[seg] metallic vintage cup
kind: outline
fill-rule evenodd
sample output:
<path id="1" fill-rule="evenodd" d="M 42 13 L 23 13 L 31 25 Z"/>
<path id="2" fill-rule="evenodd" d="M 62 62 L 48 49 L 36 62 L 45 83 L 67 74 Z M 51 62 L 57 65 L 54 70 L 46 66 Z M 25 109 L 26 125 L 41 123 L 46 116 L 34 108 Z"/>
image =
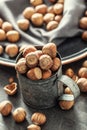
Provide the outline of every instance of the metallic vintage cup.
<path id="1" fill-rule="evenodd" d="M 22 94 L 23 100 L 27 105 L 33 108 L 39 109 L 43 109 L 53 107 L 57 105 L 58 103 L 58 99 L 63 93 L 63 84 L 67 85 L 72 91 L 74 95 L 74 97 L 75 99 L 78 95 L 79 97 L 80 91 L 77 85 L 72 79 L 65 75 L 62 75 L 62 64 L 56 73 L 55 71 L 55 75 L 54 73 L 50 78 L 44 80 L 40 80 L 34 81 L 21 74 L 17 71 L 18 78 L 20 89 Z M 22 55 L 22 53 L 20 53 L 17 58 L 16 63 L 18 60 Z M 61 61 L 61 57 L 60 54 L 57 54 L 57 56 Z"/>

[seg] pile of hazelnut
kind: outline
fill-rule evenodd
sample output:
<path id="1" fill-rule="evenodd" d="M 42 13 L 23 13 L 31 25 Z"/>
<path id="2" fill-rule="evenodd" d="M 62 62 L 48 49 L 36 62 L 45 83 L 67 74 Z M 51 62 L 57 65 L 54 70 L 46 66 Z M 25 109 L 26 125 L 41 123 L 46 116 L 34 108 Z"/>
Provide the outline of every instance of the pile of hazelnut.
<path id="1" fill-rule="evenodd" d="M 87 41 L 87 10 L 86 10 L 83 17 L 82 17 L 79 22 L 79 26 L 82 30 L 83 28 L 83 31 L 82 36 L 81 36 L 84 41 Z"/>
<path id="2" fill-rule="evenodd" d="M 30 0 L 30 6 L 25 8 L 22 13 L 25 19 L 21 19 L 17 21 L 17 23 L 20 29 L 23 29 L 21 30 L 25 31 L 29 28 L 30 24 L 30 21 L 34 26 L 39 27 L 44 26 L 47 31 L 50 31 L 58 27 L 59 24 L 63 16 L 63 9 L 64 5 L 62 4 L 64 4 L 64 0 L 49 0 L 49 2 L 53 5 L 48 6 L 45 4 L 43 0 Z"/>
<path id="3" fill-rule="evenodd" d="M 13 105 L 9 100 L 5 100 L 1 102 L 0 103 L 0 112 L 2 115 L 2 116 L 6 117 L 10 115 L 12 112 L 12 116 L 15 122 L 20 123 L 24 121 L 25 121 L 27 114 L 26 110 L 22 107 L 19 107 L 14 110 L 13 109 Z M 33 123 L 27 126 L 27 130 L 35 130 L 33 129 L 37 130 L 41 130 L 41 125 L 45 124 L 47 120 L 47 119 L 44 113 L 38 112 L 36 112 L 32 114 L 31 117 L 31 122 Z"/>
<path id="4" fill-rule="evenodd" d="M 57 48 L 55 44 L 56 43 L 48 43 L 44 45 L 41 50 L 37 49 L 35 46 L 31 45 L 29 45 L 22 50 L 22 55 L 18 60 L 15 66 L 15 69 L 21 74 L 25 74 L 27 77 L 28 78 L 32 80 L 35 80 L 46 79 L 52 76 L 52 74 L 58 70 L 61 64 L 61 61 L 59 57 L 57 57 Z"/>

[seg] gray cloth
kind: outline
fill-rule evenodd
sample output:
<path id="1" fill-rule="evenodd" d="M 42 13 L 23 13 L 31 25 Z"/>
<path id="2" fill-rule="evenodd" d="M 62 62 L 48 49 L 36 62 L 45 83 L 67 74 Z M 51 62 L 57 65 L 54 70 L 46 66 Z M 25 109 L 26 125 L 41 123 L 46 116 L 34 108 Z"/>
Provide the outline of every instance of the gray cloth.
<path id="1" fill-rule="evenodd" d="M 32 24 L 27 32 L 24 32 L 18 28 L 17 24 L 17 20 L 22 19 L 23 17 L 22 13 L 25 8 L 29 6 L 29 0 L 0 0 L 0 17 L 2 17 L 5 21 L 9 21 L 13 25 L 14 29 L 18 30 L 21 35 L 21 41 L 18 42 L 19 46 L 21 44 L 27 44 L 39 45 L 43 45 L 49 42 L 56 41 L 54 42 L 58 45 L 62 43 L 66 38 L 81 35 L 81 33 L 83 30 L 79 28 L 79 22 L 80 18 L 84 15 L 84 11 L 86 10 L 86 4 L 85 0 L 65 0 L 64 4 L 64 8 L 63 17 L 58 27 L 59 28 L 54 29 L 54 30 L 49 32 L 41 28 L 33 27 Z M 49 5 L 49 2 L 46 0 L 45 1 L 45 3 Z M 7 43 L 8 42 L 4 43 L 7 44 Z"/>

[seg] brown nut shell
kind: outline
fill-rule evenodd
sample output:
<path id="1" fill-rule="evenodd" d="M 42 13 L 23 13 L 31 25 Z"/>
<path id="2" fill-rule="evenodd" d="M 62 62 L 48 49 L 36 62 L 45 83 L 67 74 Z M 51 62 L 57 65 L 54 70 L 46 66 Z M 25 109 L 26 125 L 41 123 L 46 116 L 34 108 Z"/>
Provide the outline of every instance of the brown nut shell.
<path id="1" fill-rule="evenodd" d="M 56 3 L 53 7 L 54 13 L 57 15 L 59 15 L 63 13 L 63 4 L 59 3 Z"/>
<path id="2" fill-rule="evenodd" d="M 72 94 L 72 92 L 70 88 L 68 87 L 66 87 L 64 91 L 65 94 Z"/>
<path id="3" fill-rule="evenodd" d="M 65 110 L 68 110 L 72 108 L 74 104 L 74 101 L 61 101 L 60 100 L 59 105 L 61 108 L 61 109 Z"/>
<path id="4" fill-rule="evenodd" d="M 11 83 L 7 85 L 4 86 L 4 88 L 5 92 L 9 95 L 14 95 L 17 91 L 17 83 L 13 82 L 14 83 Z"/>
<path id="5" fill-rule="evenodd" d="M 2 27 L 2 29 L 6 32 L 11 31 L 9 30 L 13 30 L 13 28 L 12 24 L 6 21 L 7 22 L 3 22 Z"/>
<path id="6" fill-rule="evenodd" d="M 24 108 L 20 107 L 18 108 L 17 108 L 13 111 L 12 115 L 14 120 L 18 123 L 23 122 L 25 120 L 26 116 L 26 110 L 25 112 Z"/>
<path id="7" fill-rule="evenodd" d="M 19 40 L 20 36 L 19 32 L 15 30 L 10 30 L 12 31 L 8 31 L 6 34 L 7 39 L 8 41 L 14 43 L 12 42 L 17 42 Z"/>
<path id="8" fill-rule="evenodd" d="M 51 13 L 54 14 L 53 6 L 52 5 L 47 8 L 47 13 Z"/>
<path id="9" fill-rule="evenodd" d="M 30 25 L 30 24 L 29 20 L 25 19 L 21 19 L 17 21 L 18 26 L 21 30 L 25 31 L 28 30 L 28 29 Z"/>
<path id="10" fill-rule="evenodd" d="M 32 124 L 28 126 L 27 129 L 28 130 L 41 130 L 41 127 L 37 125 L 33 124 Z"/>
<path id="11" fill-rule="evenodd" d="M 79 81 L 78 79 L 77 83 L 79 87 L 81 92 L 87 92 L 87 79 L 85 78 L 79 78 Z"/>
<path id="12" fill-rule="evenodd" d="M 80 77 L 87 78 L 87 68 L 83 67 L 81 67 L 78 72 L 78 76 Z"/>
<path id="13" fill-rule="evenodd" d="M 2 45 L 0 45 L 0 55 L 3 53 L 4 49 Z"/>
<path id="14" fill-rule="evenodd" d="M 53 13 L 48 13 L 44 15 L 43 20 L 46 24 L 49 23 L 49 22 L 54 20 L 55 16 L 55 14 Z"/>
<path id="15" fill-rule="evenodd" d="M 55 57 L 54 59 L 53 57 L 53 64 L 51 68 L 52 71 L 57 71 L 61 65 L 61 60 L 59 58 Z"/>
<path id="16" fill-rule="evenodd" d="M 50 77 L 51 77 L 52 73 L 53 72 L 49 69 L 42 72 L 42 79 L 46 79 Z"/>
<path id="17" fill-rule="evenodd" d="M 10 57 L 14 57 L 18 54 L 19 50 L 17 45 L 15 44 L 8 44 L 5 49 L 6 54 Z"/>
<path id="18" fill-rule="evenodd" d="M 82 17 L 79 22 L 79 24 L 80 28 L 85 29 L 87 29 L 87 17 Z"/>
<path id="19" fill-rule="evenodd" d="M 30 0 L 30 4 L 33 6 L 35 6 L 39 5 L 43 3 L 43 0 Z"/>
<path id="20" fill-rule="evenodd" d="M 4 41 L 6 39 L 6 35 L 4 30 L 0 29 L 0 41 Z"/>
<path id="21" fill-rule="evenodd" d="M 46 14 L 47 10 L 47 5 L 46 4 L 42 4 L 35 7 L 35 12 L 43 14 L 43 15 Z"/>
<path id="22" fill-rule="evenodd" d="M 42 49 L 43 54 L 47 54 L 51 56 L 53 58 L 55 58 L 57 53 L 57 45 L 56 47 L 55 43 L 49 43 L 45 45 L 44 45 Z"/>
<path id="23" fill-rule="evenodd" d="M 85 31 L 81 34 L 83 35 L 81 36 L 84 41 L 87 41 L 87 31 Z"/>
<path id="24" fill-rule="evenodd" d="M 31 17 L 31 22 L 36 26 L 41 26 L 43 23 L 43 15 L 40 13 L 34 13 Z"/>
<path id="25" fill-rule="evenodd" d="M 23 13 L 22 13 L 25 18 L 29 20 L 31 19 L 31 17 L 35 12 L 34 8 L 32 7 L 26 7 L 23 11 Z"/>
<path id="26" fill-rule="evenodd" d="M 54 20 L 58 22 L 60 22 L 63 16 L 61 15 L 56 15 Z"/>
<path id="27" fill-rule="evenodd" d="M 1 28 L 3 23 L 3 19 L 1 17 L 0 19 L 0 28 Z"/>
<path id="28" fill-rule="evenodd" d="M 35 113 L 31 116 L 31 120 L 34 124 L 39 125 L 41 125 L 45 123 L 46 122 L 46 118 L 45 114 L 37 112 Z"/>
<path id="29" fill-rule="evenodd" d="M 26 57 L 25 56 L 27 66 L 30 68 L 36 67 L 38 63 L 38 58 L 35 52 L 31 52 L 27 54 Z"/>
<path id="30" fill-rule="evenodd" d="M 50 31 L 57 28 L 58 26 L 58 22 L 56 21 L 51 21 L 47 24 L 46 29 L 48 31 Z"/>
<path id="31" fill-rule="evenodd" d="M 68 68 L 65 72 L 66 75 L 72 78 L 74 74 L 74 72 L 72 68 Z"/>
<path id="32" fill-rule="evenodd" d="M 85 60 L 82 64 L 83 67 L 87 68 L 87 60 Z"/>
<path id="33" fill-rule="evenodd" d="M 30 69 L 27 73 L 27 77 L 32 80 L 38 80 L 42 78 L 42 72 L 40 68 L 38 67 L 37 67 Z"/>
<path id="34" fill-rule="evenodd" d="M 51 68 L 53 64 L 53 60 L 52 59 L 49 55 L 45 54 L 43 55 L 41 55 L 39 59 L 39 64 L 42 70 L 47 70 Z"/>
<path id="35" fill-rule="evenodd" d="M 10 101 L 6 100 L 5 100 L 1 102 L 0 103 L 0 112 L 3 116 L 7 116 L 11 113 L 12 109 L 12 103 Z"/>

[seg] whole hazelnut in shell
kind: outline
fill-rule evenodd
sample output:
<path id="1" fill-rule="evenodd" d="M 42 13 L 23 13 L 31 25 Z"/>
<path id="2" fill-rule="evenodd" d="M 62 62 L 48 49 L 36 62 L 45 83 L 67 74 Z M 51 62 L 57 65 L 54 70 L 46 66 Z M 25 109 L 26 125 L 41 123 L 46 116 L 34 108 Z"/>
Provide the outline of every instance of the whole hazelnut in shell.
<path id="1" fill-rule="evenodd" d="M 64 91 L 65 94 L 73 94 L 70 88 L 68 87 L 66 87 Z"/>
<path id="2" fill-rule="evenodd" d="M 53 5 L 49 6 L 47 9 L 47 13 L 51 13 L 54 14 L 53 7 Z"/>
<path id="3" fill-rule="evenodd" d="M 87 68 L 83 67 L 81 67 L 78 72 L 78 76 L 81 77 L 87 78 Z"/>
<path id="4" fill-rule="evenodd" d="M 85 31 L 81 34 L 83 35 L 81 36 L 84 41 L 87 41 L 87 31 Z"/>
<path id="5" fill-rule="evenodd" d="M 7 116 L 11 113 L 12 109 L 12 103 L 10 101 L 6 100 L 5 100 L 1 102 L 0 103 L 0 112 L 3 116 Z"/>
<path id="6" fill-rule="evenodd" d="M 0 28 L 1 28 L 3 23 L 3 19 L 1 17 L 0 19 Z"/>
<path id="7" fill-rule="evenodd" d="M 33 124 L 32 124 L 28 126 L 27 129 L 28 130 L 41 130 L 41 127 L 37 125 Z"/>
<path id="8" fill-rule="evenodd" d="M 85 60 L 82 64 L 83 67 L 87 68 L 87 60 Z"/>
<path id="9" fill-rule="evenodd" d="M 61 61 L 58 57 L 54 57 L 56 58 L 53 58 L 53 64 L 51 68 L 52 71 L 57 71 L 61 65 Z"/>
<path id="10" fill-rule="evenodd" d="M 13 111 L 12 115 L 14 120 L 18 123 L 23 122 L 25 120 L 26 116 L 26 112 L 24 108 L 20 107 L 18 108 L 17 108 Z"/>
<path id="11" fill-rule="evenodd" d="M 43 0 L 30 0 L 30 4 L 33 6 L 35 6 L 39 5 L 43 3 Z"/>
<path id="12" fill-rule="evenodd" d="M 35 7 L 35 12 L 43 14 L 43 15 L 46 14 L 47 10 L 47 5 L 46 4 L 42 4 Z"/>
<path id="13" fill-rule="evenodd" d="M 52 73 L 52 72 L 49 68 L 48 70 L 42 71 L 42 79 L 46 79 L 50 77 L 51 77 Z"/>
<path id="14" fill-rule="evenodd" d="M 75 101 L 74 103 L 74 96 L 70 94 L 64 94 L 60 97 L 59 101 L 59 105 L 62 110 L 67 110 L 71 109 L 74 105 Z"/>
<path id="15" fill-rule="evenodd" d="M 78 79 L 77 83 L 79 87 L 81 92 L 87 92 L 87 79 L 85 78 L 79 78 L 79 81 Z"/>
<path id="16" fill-rule="evenodd" d="M 59 3 L 56 3 L 53 7 L 54 13 L 57 15 L 59 15 L 63 13 L 63 4 Z"/>
<path id="17" fill-rule="evenodd" d="M 6 34 L 7 39 L 8 41 L 14 43 L 12 42 L 17 42 L 19 40 L 20 36 L 19 32 L 15 30 L 10 30 L 12 31 L 8 31 Z"/>
<path id="18" fill-rule="evenodd" d="M 79 24 L 80 28 L 85 29 L 87 29 L 87 17 L 82 17 L 79 22 Z"/>
<path id="19" fill-rule="evenodd" d="M 6 35 L 4 30 L 0 29 L 0 41 L 4 41 L 6 39 Z"/>
<path id="20" fill-rule="evenodd" d="M 65 72 L 65 76 L 66 75 L 72 78 L 74 74 L 74 72 L 72 68 L 68 68 Z"/>
<path id="21" fill-rule="evenodd" d="M 46 122 L 46 118 L 45 114 L 39 112 L 35 112 L 31 117 L 31 121 L 35 124 L 37 125 L 41 125 L 45 123 Z"/>
<path id="22" fill-rule="evenodd" d="M 36 68 L 33 68 L 29 70 L 28 69 L 27 76 L 28 78 L 32 80 L 38 80 L 42 78 L 42 72 L 40 68 L 38 67 L 34 67 Z"/>
<path id="23" fill-rule="evenodd" d="M 34 13 L 31 17 L 31 22 L 36 26 L 42 26 L 43 22 L 43 15 L 40 13 Z"/>
<path id="24" fill-rule="evenodd" d="M 47 54 L 53 58 L 55 58 L 57 53 L 57 48 L 55 44 L 53 43 L 48 43 L 42 47 L 42 50 L 43 54 Z"/>
<path id="25" fill-rule="evenodd" d="M 49 22 L 54 20 L 55 16 L 55 14 L 53 13 L 47 13 L 43 16 L 43 20 L 46 24 L 49 23 Z"/>
<path id="26" fill-rule="evenodd" d="M 9 30 L 13 30 L 13 28 L 12 24 L 6 21 L 7 22 L 3 22 L 2 27 L 2 29 L 6 32 L 11 31 Z"/>
<path id="27" fill-rule="evenodd" d="M 39 65 L 42 70 L 47 70 L 51 68 L 53 64 L 53 60 L 52 59 L 49 55 L 45 54 L 43 55 L 41 55 L 39 59 Z"/>
<path id="28" fill-rule="evenodd" d="M 49 31 L 50 31 L 58 27 L 58 22 L 56 21 L 50 21 L 46 26 L 46 30 Z"/>
<path id="29" fill-rule="evenodd" d="M 24 9 L 22 15 L 23 13 L 23 15 L 26 19 L 30 20 L 32 15 L 36 12 L 35 11 L 33 7 L 28 7 Z"/>
<path id="30" fill-rule="evenodd" d="M 2 45 L 0 45 L 0 55 L 3 53 L 4 49 Z"/>

